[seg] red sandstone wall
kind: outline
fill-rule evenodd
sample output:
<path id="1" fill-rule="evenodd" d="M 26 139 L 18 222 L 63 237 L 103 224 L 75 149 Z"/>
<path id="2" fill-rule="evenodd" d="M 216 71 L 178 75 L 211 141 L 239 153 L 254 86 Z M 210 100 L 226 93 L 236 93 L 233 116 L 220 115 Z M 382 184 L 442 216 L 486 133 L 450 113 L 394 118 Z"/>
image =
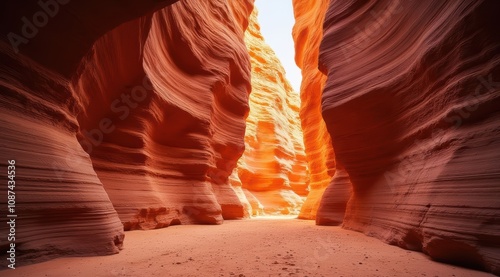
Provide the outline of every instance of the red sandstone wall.
<path id="1" fill-rule="evenodd" d="M 243 217 L 243 207 L 228 183 L 228 177 L 242 152 L 246 113 L 248 112 L 249 74 L 250 69 L 245 47 L 242 40 L 243 33 L 232 16 L 225 19 L 215 17 L 212 13 L 231 14 L 230 9 L 221 1 L 200 5 L 186 0 L 157 12 L 150 18 L 143 18 L 123 25 L 109 33 L 95 44 L 92 56 L 84 67 L 84 73 L 77 86 L 75 93 L 88 96 L 86 109 L 95 111 L 82 116 L 80 121 L 88 130 L 98 128 L 103 118 L 109 118 L 117 127 L 91 153 L 94 166 L 124 225 L 126 230 L 158 228 L 181 223 L 221 223 L 223 218 Z M 107 49 L 117 49 L 111 56 Z M 186 13 L 196 17 L 195 23 Z M 103 105 L 96 108 L 95 102 Z"/>
<path id="2" fill-rule="evenodd" d="M 38 261 L 62 255 L 88 255 L 117 253 L 123 242 L 123 229 L 158 228 L 181 223 L 220 223 L 223 218 L 238 218 L 265 209 L 262 198 L 244 190 L 245 176 L 232 169 L 252 136 L 244 137 L 250 87 L 250 60 L 242 38 L 253 1 L 185 1 L 163 8 L 174 1 L 122 1 L 120 6 L 92 1 L 68 3 L 26 43 L 13 48 L 7 34 L 22 30 L 21 17 L 41 10 L 36 4 L 2 3 L 2 10 L 13 10 L 0 19 L 0 123 L 1 167 L 6 168 L 8 159 L 16 159 L 16 203 L 19 217 L 17 251 L 23 261 Z M 315 218 L 318 224 L 343 224 L 344 228 L 358 230 L 404 248 L 423 251 L 437 260 L 479 267 L 500 274 L 500 232 L 499 137 L 500 113 L 498 16 L 499 4 L 494 1 L 342 1 L 338 0 L 310 2 L 295 0 L 296 61 L 303 71 L 301 115 L 307 159 L 311 174 L 311 190 L 300 217 Z M 280 184 L 267 183 L 267 188 L 303 193 L 302 174 L 293 175 L 295 161 L 303 169 L 301 152 L 292 131 L 286 136 L 274 139 L 271 132 L 254 132 L 278 145 L 287 145 L 278 154 L 262 151 L 264 157 L 286 157 L 286 162 L 265 174 L 274 174 Z M 290 101 L 280 97 L 284 114 L 297 109 L 285 82 L 277 77 Z M 5 199 L 0 204 L 0 214 L 7 214 Z M 254 68 L 264 67 L 254 54 Z M 2 238 L 8 232 L 5 225 L 0 228 Z M 4 253 L 8 246 L 3 240 L 0 247 Z M 264 93 L 261 97 L 278 96 Z"/>
<path id="3" fill-rule="evenodd" d="M 250 65 L 247 50 L 243 41 L 243 32 L 254 1 L 231 3 L 221 0 L 208 2 L 184 1 L 151 13 L 172 2 L 156 3 L 142 2 L 142 6 L 124 3 L 118 7 L 86 3 L 94 11 L 92 17 L 77 2 L 60 7 L 60 17 L 54 16 L 52 23 L 16 54 L 4 35 L 0 44 L 1 72 L 0 120 L 4 129 L 0 135 L 2 166 L 6 166 L 7 159 L 16 159 L 19 217 L 23 218 L 16 227 L 19 235 L 16 249 L 23 262 L 38 261 L 61 255 L 88 255 L 117 253 L 123 242 L 124 229 L 149 229 L 184 223 L 221 223 L 223 218 L 245 217 L 243 205 L 227 180 L 244 149 L 244 134 L 250 88 Z M 23 7 L 5 3 L 16 14 L 30 13 L 40 7 L 27 5 Z M 16 19 L 10 22 L 2 19 L 2 34 L 18 27 Z M 47 46 L 65 41 L 60 37 L 68 37 L 65 51 Z M 7 229 L 2 225 L 0 232 L 6 238 Z M 3 198 L 0 213 L 6 214 Z M 113 14 L 101 13 L 105 9 L 113 10 Z M 8 247 L 4 240 L 0 248 Z M 71 28 L 80 32 L 72 35 Z"/>
<path id="4" fill-rule="evenodd" d="M 95 13 L 93 9 L 82 9 L 82 2 L 74 2 L 52 6 L 51 17 L 35 2 L 28 3 L 15 1 L 2 2 L 0 53 L 0 122 L 1 167 L 6 168 L 7 160 L 14 159 L 16 168 L 15 186 L 16 200 L 14 213 L 18 216 L 16 224 L 16 248 L 17 266 L 24 263 L 48 259 L 61 255 L 97 255 L 117 253 L 123 244 L 123 227 L 93 167 L 90 157 L 79 144 L 76 136 L 80 128 L 77 115 L 82 112 L 80 98 L 71 91 L 71 76 L 78 76 L 75 70 L 79 62 L 98 37 L 123 22 L 165 6 L 174 1 L 143 1 L 140 6 L 127 0 L 121 7 L 95 1 L 84 2 L 89 7 L 100 8 L 101 13 Z M 33 14 L 44 13 L 48 21 L 33 23 Z M 7 215 L 6 198 L 1 198 L 0 214 Z M 4 223 L 0 228 L 1 237 L 7 238 L 8 228 Z M 5 255 L 9 241 L 3 239 L 0 246 Z M 6 186 L 2 186 L 0 190 L 3 195 L 7 195 Z M 110 10 L 114 10 L 113 17 L 106 14 Z M 1 174 L 3 181 L 7 172 L 2 170 Z"/>
<path id="5" fill-rule="evenodd" d="M 363 232 L 404 248 L 423 251 L 437 260 L 473 266 L 500 273 L 500 222 L 500 169 L 499 111 L 500 101 L 500 47 L 498 11 L 500 7 L 497 1 L 353 1 L 349 2 L 332 0 L 326 13 L 323 38 L 320 49 L 319 66 L 328 77 L 322 96 L 322 113 L 331 136 L 337 164 L 342 164 L 352 183 L 353 187 L 342 227 Z M 326 201 L 339 191 L 327 190 L 322 202 Z M 328 205 L 322 203 L 318 217 Z"/>

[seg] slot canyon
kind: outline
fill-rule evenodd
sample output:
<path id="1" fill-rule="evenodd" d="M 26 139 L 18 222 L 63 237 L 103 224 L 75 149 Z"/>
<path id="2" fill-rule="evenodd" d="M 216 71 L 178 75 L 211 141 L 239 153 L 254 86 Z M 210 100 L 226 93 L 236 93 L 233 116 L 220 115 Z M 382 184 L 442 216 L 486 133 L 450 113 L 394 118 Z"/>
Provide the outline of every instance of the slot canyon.
<path id="1" fill-rule="evenodd" d="M 0 174 L 2 182 L 0 189 L 0 276 L 500 276 L 500 16 L 500 1 L 492 0 L 405 1 L 401 0 L 277 0 L 291 6 L 294 20 L 290 48 L 302 76 L 300 88 L 294 88 L 280 59 L 261 31 L 259 3 L 272 0 L 142 0 L 103 1 L 59 0 L 20 1 L 8 0 L 0 2 L 0 126 Z"/>

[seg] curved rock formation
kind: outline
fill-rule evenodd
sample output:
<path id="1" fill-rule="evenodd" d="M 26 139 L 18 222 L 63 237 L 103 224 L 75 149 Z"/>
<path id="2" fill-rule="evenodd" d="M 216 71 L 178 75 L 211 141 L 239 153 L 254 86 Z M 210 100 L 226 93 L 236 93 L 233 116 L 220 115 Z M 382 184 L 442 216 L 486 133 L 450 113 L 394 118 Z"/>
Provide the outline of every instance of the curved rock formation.
<path id="1" fill-rule="evenodd" d="M 13 214 L 18 216 L 15 220 L 15 232 L 10 232 L 10 226 L 4 223 L 0 227 L 0 233 L 3 238 L 0 243 L 2 267 L 6 268 L 5 255 L 11 243 L 15 243 L 17 265 L 31 261 L 48 259 L 61 255 L 97 255 L 117 253 L 122 246 L 124 234 L 122 225 L 98 177 L 92 167 L 92 163 L 87 153 L 81 148 L 76 139 L 78 125 L 74 112 L 75 99 L 71 97 L 68 80 L 56 73 L 50 71 L 24 56 L 14 54 L 10 46 L 0 41 L 1 76 L 0 81 L 0 123 L 3 129 L 0 135 L 2 180 L 7 180 L 7 160 L 15 160 L 15 187 L 11 189 L 15 194 L 14 210 L 7 211 L 7 184 L 2 185 L 0 191 L 4 196 L 0 201 L 0 211 L 1 215 Z M 6 241 L 8 233 L 16 233 L 15 241 Z"/>
<path id="2" fill-rule="evenodd" d="M 252 205 L 260 210 L 259 203 L 261 204 L 264 212 L 270 214 L 297 214 L 303 202 L 302 196 L 307 196 L 308 177 L 301 131 L 299 123 L 299 96 L 292 88 L 285 76 L 285 72 L 274 52 L 265 42 L 258 24 L 258 13 L 255 8 L 250 17 L 250 23 L 245 35 L 245 40 L 250 56 L 252 68 L 252 92 L 249 99 L 250 107 L 245 136 L 245 151 L 239 162 L 238 172 L 243 188 L 249 191 L 259 202 Z"/>
<path id="3" fill-rule="evenodd" d="M 243 217 L 243 207 L 228 182 L 228 178 L 243 150 L 244 119 L 248 110 L 249 66 L 245 47 L 242 40 L 243 32 L 235 23 L 233 17 L 218 18 L 211 13 L 231 15 L 230 9 L 221 1 L 200 5 L 190 1 L 184 1 L 155 13 L 152 18 L 142 19 L 122 25 L 108 34 L 96 43 L 92 60 L 86 66 L 77 95 L 90 91 L 88 105 L 92 105 L 98 98 L 103 108 L 84 107 L 103 112 L 90 114 L 91 118 L 82 116 L 80 122 L 90 122 L 86 129 L 97 129 L 103 118 L 109 118 L 116 128 L 91 154 L 95 168 L 124 225 L 125 230 L 159 228 L 178 223 L 221 223 L 223 218 Z M 107 49 L 117 49 L 114 55 L 109 55 Z M 130 199 L 131 192 L 135 195 L 135 199 Z"/>
<path id="4" fill-rule="evenodd" d="M 298 125 L 299 100 L 284 76 L 284 70 L 260 33 L 252 0 L 174 1 L 85 1 L 45 0 L 41 1 L 2 1 L 0 23 L 0 157 L 1 177 L 7 176 L 8 160 L 15 160 L 15 187 L 0 186 L 0 193 L 7 196 L 7 188 L 16 192 L 14 209 L 9 211 L 5 196 L 0 201 L 0 215 L 16 214 L 16 257 L 19 265 L 65 255 L 96 255 L 117 253 L 123 244 L 124 230 L 157 228 L 186 223 L 220 224 L 224 218 L 240 218 L 263 213 L 297 213 L 309 186 L 310 192 L 299 217 L 315 219 L 318 224 L 333 225 L 360 231 L 406 249 L 422 251 L 436 260 L 479 268 L 500 274 L 500 108 L 500 38 L 498 34 L 500 2 L 494 0 L 420 1 L 369 0 L 365 1 L 316 1 L 294 0 L 296 61 L 305 77 L 301 89 L 300 120 L 304 133 L 304 145 Z M 7 238 L 11 226 L 0 224 L 0 237 Z M 1 239 L 0 250 L 3 258 L 11 243 Z"/>
<path id="5" fill-rule="evenodd" d="M 318 70 L 319 45 L 323 36 L 322 26 L 329 0 L 314 1 L 300 0 L 293 0 L 294 13 L 296 22 L 293 29 L 293 34 L 295 45 L 295 57 L 296 63 L 302 71 L 300 118 L 303 132 L 306 157 L 310 174 L 309 193 L 307 198 L 301 209 L 299 218 L 308 219 L 315 219 L 321 200 L 324 191 L 330 182 L 335 172 L 335 159 L 330 137 L 321 114 L 321 96 L 326 79 L 325 75 Z"/>
<path id="6" fill-rule="evenodd" d="M 2 21 L 0 82 L 2 93 L 0 100 L 1 121 L 5 129 L 0 136 L 2 148 L 2 166 L 10 159 L 16 159 L 18 216 L 23 219 L 16 226 L 19 235 L 16 242 L 17 257 L 24 263 L 38 261 L 60 255 L 91 255 L 116 253 L 123 244 L 124 229 L 149 229 L 184 223 L 221 223 L 223 218 L 245 217 L 245 210 L 228 179 L 244 149 L 245 118 L 248 112 L 248 94 L 250 90 L 250 62 L 243 38 L 244 29 L 253 1 L 228 2 L 223 0 L 206 2 L 192 1 L 180 2 L 152 13 L 174 1 L 131 1 L 102 5 L 94 1 L 83 3 L 56 4 L 47 26 L 38 26 L 39 32 L 28 44 L 13 48 L 6 33 L 17 28 L 18 20 Z M 30 4 L 14 4 L 10 1 L 1 5 L 14 10 L 13 14 L 33 14 L 37 7 L 47 13 L 45 8 Z M 7 237 L 6 225 L 0 227 L 1 236 Z M 6 204 L 3 198 L 0 213 L 6 214 Z M 50 45 L 65 45 L 68 49 L 62 50 Z M 4 240 L 0 246 L 3 252 L 8 245 Z M 64 44 L 59 44 L 63 36 L 68 36 Z"/>
<path id="7" fill-rule="evenodd" d="M 496 1 L 448 1 L 444 2 L 422 1 L 344 1 L 332 0 L 327 11 L 320 54 L 320 68 L 328 77 L 322 97 L 322 113 L 331 136 L 337 162 L 343 165 L 353 185 L 353 192 L 349 201 L 343 224 L 345 228 L 358 230 L 408 249 L 421 250 L 437 260 L 485 269 L 500 275 L 500 188 L 499 184 L 500 132 L 500 38 L 498 34 L 500 4 Z M 336 190 L 328 190 L 322 201 L 328 201 Z"/>
<path id="8" fill-rule="evenodd" d="M 60 0 L 42 0 L 40 1 L 1 1 L 0 6 L 2 13 L 0 20 L 0 29 L 1 39 L 8 47 L 3 50 L 27 56 L 41 65 L 66 77 L 71 77 L 96 40 L 109 31 L 123 23 L 153 12 L 179 0 L 145 0 L 140 2 L 133 0 L 124 0 L 119 3 L 113 2 L 104 2 L 97 0 L 80 1 Z"/>
<path id="9" fill-rule="evenodd" d="M 74 76 L 76 66 L 97 38 L 107 31 L 121 23 L 169 4 L 174 1 L 145 1 L 140 4 L 129 0 L 122 5 L 102 3 L 98 1 L 81 2 L 55 1 L 22 3 L 17 1 L 6 1 L 2 4 L 0 51 L 0 112 L 3 129 L 0 136 L 0 143 L 2 147 L 0 163 L 4 169 L 8 159 L 15 159 L 16 165 L 15 210 L 11 211 L 19 217 L 16 223 L 16 256 L 19 264 L 47 259 L 61 255 L 93 255 L 117 253 L 123 242 L 123 227 L 98 177 L 93 169 L 89 156 L 79 144 L 76 135 L 79 129 L 77 115 L 80 110 L 80 99 L 72 93 L 69 77 Z M 0 213 L 7 215 L 6 197 L 1 199 Z M 1 235 L 5 238 L 10 231 L 4 223 L 0 228 Z M 9 245 L 8 241 L 2 240 L 0 247 L 4 255 Z M 107 12 L 95 13 L 95 10 L 105 11 L 114 10 L 111 18 Z M 0 191 L 7 196 L 7 186 L 1 186 Z M 6 171 L 2 171 L 0 175 L 5 176 Z"/>

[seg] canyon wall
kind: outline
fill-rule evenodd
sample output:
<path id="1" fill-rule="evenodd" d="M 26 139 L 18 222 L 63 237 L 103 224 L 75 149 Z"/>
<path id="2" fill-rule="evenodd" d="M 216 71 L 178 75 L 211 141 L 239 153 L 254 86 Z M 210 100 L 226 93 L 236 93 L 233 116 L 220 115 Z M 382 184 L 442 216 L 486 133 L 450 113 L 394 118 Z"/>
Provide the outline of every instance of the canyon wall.
<path id="1" fill-rule="evenodd" d="M 498 34 L 500 2 L 494 1 L 387 1 L 383 0 L 363 1 L 347 1 L 332 0 L 326 11 L 323 39 L 320 46 L 319 67 L 327 77 L 321 101 L 322 114 L 331 137 L 337 168 L 341 165 L 345 171 L 331 185 L 351 181 L 352 187 L 342 227 L 360 231 L 388 242 L 408 249 L 422 251 L 436 260 L 484 269 L 500 275 L 500 166 L 500 86 L 500 38 Z M 346 196 L 345 192 L 327 188 L 317 217 L 322 217 L 322 210 L 339 208 L 328 203 L 337 192 Z M 338 214 L 325 213 L 327 224 L 335 221 Z M 296 35 L 298 43 L 306 35 Z M 314 96 L 303 95 L 302 99 Z M 316 92 L 305 90 L 305 94 Z"/>
<path id="2" fill-rule="evenodd" d="M 243 38 L 254 1 L 218 1 L 202 2 L 185 0 L 169 6 L 174 1 L 129 1 L 102 5 L 98 2 L 66 1 L 53 2 L 49 8 L 30 4 L 2 3 L 3 8 L 13 11 L 12 15 L 2 18 L 2 39 L 0 43 L 1 75 L 0 119 L 4 129 L 0 135 L 2 167 L 6 168 L 8 159 L 16 159 L 16 204 L 18 217 L 16 246 L 17 256 L 23 263 L 39 261 L 62 255 L 89 255 L 117 253 L 123 244 L 124 230 L 159 228 L 174 224 L 195 223 L 219 224 L 225 218 L 240 218 L 245 216 L 245 210 L 228 179 L 244 149 L 245 119 L 248 113 L 248 95 L 250 91 L 250 62 Z M 23 27 L 23 16 L 37 14 L 45 11 L 48 21 L 44 25 L 35 20 L 37 32 L 29 33 L 30 27 Z M 27 43 L 13 44 L 8 35 L 13 32 L 31 35 Z M 1 199 L 0 213 L 7 214 L 5 200 Z M 0 247 L 3 254 L 8 248 L 7 241 L 2 241 Z M 1 237 L 7 237 L 8 229 L 1 225 Z M 1 187 L 0 191 L 7 196 L 6 187 Z"/>
<path id="3" fill-rule="evenodd" d="M 9 160 L 15 160 L 15 210 L 7 210 L 7 198 L 0 199 L 0 214 L 16 214 L 16 255 L 23 264 L 65 255 L 116 254 L 123 245 L 124 230 L 157 228 L 186 223 L 220 224 L 224 218 L 240 218 L 259 213 L 297 213 L 309 186 L 310 191 L 300 213 L 300 218 L 316 219 L 317 224 L 336 225 L 359 231 L 407 249 L 422 251 L 434 259 L 479 268 L 500 274 L 500 138 L 500 38 L 498 34 L 500 3 L 493 0 L 427 1 L 316 1 L 294 0 L 296 62 L 302 70 L 301 104 L 285 78 L 283 68 L 260 34 L 256 11 L 250 16 L 254 1 L 139 1 L 108 2 L 55 0 L 44 2 L 3 1 L 0 5 L 0 118 L 1 168 L 7 168 Z M 302 145 L 297 115 L 299 110 L 305 140 Z M 0 243 L 3 258 L 10 245 L 4 239 Z M 0 226 L 0 236 L 6 239 L 9 225 Z M 7 186 L 2 186 L 0 193 L 7 195 Z"/>
<path id="4" fill-rule="evenodd" d="M 88 61 L 78 85 L 76 94 L 87 96 L 85 111 L 92 110 L 88 115 L 82 114 L 79 121 L 85 130 L 96 130 L 104 117 L 115 123 L 115 129 L 90 153 L 95 169 L 123 223 L 126 230 L 158 228 L 181 223 L 221 223 L 223 218 L 234 218 L 243 217 L 243 207 L 227 181 L 243 150 L 244 119 L 248 111 L 249 71 L 248 55 L 242 40 L 243 31 L 231 15 L 231 11 L 224 1 L 199 4 L 189 1 L 182 1 L 155 13 L 151 18 L 141 19 L 123 25 L 109 33 L 95 44 L 93 57 Z M 218 18 L 216 14 L 226 14 L 228 18 Z M 111 56 L 106 49 L 116 49 Z M 96 107 L 95 102 L 100 103 L 102 107 Z M 130 194 L 137 196 L 131 201 Z"/>
<path id="5" fill-rule="evenodd" d="M 245 150 L 238 164 L 237 172 L 243 188 L 250 195 L 254 215 L 263 212 L 267 214 L 298 214 L 303 201 L 308 192 L 308 175 L 301 130 L 299 120 L 299 95 L 295 92 L 286 78 L 284 69 L 274 52 L 265 41 L 260 31 L 257 8 L 253 10 L 249 20 L 250 24 L 245 34 L 245 42 L 249 52 L 252 69 L 252 91 L 249 99 L 250 111 L 247 121 L 245 137 Z"/>
<path id="6" fill-rule="evenodd" d="M 329 0 L 314 1 L 300 0 L 293 0 L 295 23 L 292 34 L 295 42 L 295 60 L 302 73 L 302 81 L 300 91 L 301 104 L 300 109 L 300 118 L 307 161 L 310 175 L 309 194 L 302 207 L 299 218 L 308 219 L 315 219 L 324 192 L 335 173 L 335 159 L 330 137 L 321 114 L 321 97 L 326 77 L 318 68 L 319 45 L 323 36 L 322 26 Z"/>

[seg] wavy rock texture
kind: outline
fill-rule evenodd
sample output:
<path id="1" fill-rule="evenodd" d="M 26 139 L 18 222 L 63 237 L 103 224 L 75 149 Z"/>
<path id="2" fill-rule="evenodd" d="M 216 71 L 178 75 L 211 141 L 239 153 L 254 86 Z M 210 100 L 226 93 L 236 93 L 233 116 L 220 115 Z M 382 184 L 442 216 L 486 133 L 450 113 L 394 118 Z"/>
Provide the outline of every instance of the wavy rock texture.
<path id="1" fill-rule="evenodd" d="M 421 250 L 437 260 L 477 267 L 500 274 L 500 166 L 500 85 L 500 38 L 498 34 L 500 4 L 496 1 L 449 1 L 445 2 L 423 1 L 344 1 L 332 0 L 327 11 L 320 54 L 320 68 L 328 77 L 322 97 L 322 113 L 331 136 L 337 162 L 343 165 L 353 185 L 353 192 L 348 202 L 343 227 L 358 230 L 408 249 Z M 327 189 L 328 194 L 337 192 Z"/>
<path id="2" fill-rule="evenodd" d="M 34 261 L 46 260 L 61 255 L 97 255 L 117 253 L 123 244 L 123 227 L 98 177 L 92 167 L 91 161 L 87 153 L 81 148 L 76 139 L 77 122 L 73 112 L 75 103 L 68 88 L 69 84 L 68 80 L 57 74 L 50 71 L 25 57 L 14 54 L 10 47 L 1 42 L 0 50 L 1 64 L 0 91 L 0 123 L 2 127 L 0 138 L 2 176 L 2 180 L 7 180 L 7 159 L 14 159 L 16 164 L 15 177 L 16 185 L 14 190 L 16 194 L 15 213 L 17 217 L 15 226 L 17 266 Z M 9 243 L 6 239 L 9 232 L 8 225 L 4 223 L 0 226 L 2 259 L 4 262 Z M 0 214 L 7 215 L 7 197 L 2 197 L 0 209 Z M 0 187 L 1 194 L 7 195 L 7 185 Z M 8 266 L 3 262 L 2 267 Z"/>
<path id="3" fill-rule="evenodd" d="M 3 167 L 8 159 L 16 159 L 18 188 L 17 206 L 22 220 L 17 225 L 18 240 L 16 246 L 21 263 L 38 261 L 60 255 L 91 255 L 117 253 L 123 242 L 124 229 L 149 229 L 184 223 L 220 223 L 223 218 L 237 218 L 245 216 L 245 209 L 228 179 L 243 151 L 245 122 L 248 111 L 248 94 L 250 90 L 250 62 L 243 38 L 243 33 L 253 1 L 228 2 L 222 0 L 206 2 L 183 1 L 154 12 L 173 1 L 142 1 L 140 5 L 135 1 L 115 3 L 109 7 L 87 2 L 84 10 L 79 3 L 58 6 L 58 17 L 26 45 L 21 45 L 17 55 L 3 34 L 0 46 L 1 67 L 0 84 L 2 92 L 0 103 L 1 122 L 5 129 L 0 136 Z M 17 13 L 30 13 L 38 7 L 1 3 Z M 18 19 L 10 23 L 2 19 L 2 34 L 17 28 Z M 46 45 L 59 45 L 62 37 L 66 37 L 67 49 L 51 48 Z M 6 203 L 2 200 L 0 213 L 5 214 Z M 6 237 L 7 229 L 1 225 L 1 237 Z M 82 38 L 70 28 L 85 34 Z M 7 246 L 5 241 L 1 243 L 2 252 Z"/>
<path id="4" fill-rule="evenodd" d="M 221 223 L 223 218 L 236 218 L 244 216 L 244 209 L 237 196 L 229 184 L 228 178 L 243 150 L 244 119 L 248 111 L 249 69 L 248 57 L 243 42 L 243 33 L 236 23 L 224 1 L 201 4 L 190 1 L 183 1 L 155 13 L 152 17 L 124 24 L 98 41 L 94 47 L 94 54 L 86 66 L 78 88 L 78 94 L 88 95 L 87 105 L 84 110 L 92 110 L 91 114 L 81 114 L 81 121 L 86 123 L 85 130 L 97 129 L 103 118 L 109 118 L 116 127 L 91 154 L 95 168 L 110 198 L 127 230 L 159 228 L 178 223 Z M 112 56 L 107 49 L 117 49 Z M 103 105 L 95 108 L 94 101 Z M 216 15 L 225 13 L 226 19 Z M 137 197 L 131 200 L 131 192 Z"/>
<path id="5" fill-rule="evenodd" d="M 303 202 L 302 197 L 307 196 L 308 175 L 299 120 L 299 96 L 292 88 L 285 76 L 285 72 L 274 52 L 265 42 L 260 31 L 257 17 L 258 13 L 255 8 L 250 17 L 250 23 L 245 35 L 245 41 L 251 58 L 252 72 L 252 92 L 250 96 L 250 109 L 245 136 L 245 152 L 239 161 L 238 174 L 244 189 L 248 190 L 258 201 L 256 204 L 252 199 L 252 207 L 260 210 L 259 202 L 267 214 L 297 214 Z"/>
<path id="6" fill-rule="evenodd" d="M 16 213 L 19 219 L 16 223 L 16 265 L 48 259 L 61 255 L 96 255 L 117 253 L 123 244 L 123 227 L 98 177 L 93 169 L 89 156 L 78 143 L 76 137 L 79 127 L 77 116 L 80 110 L 78 96 L 72 94 L 69 77 L 74 75 L 77 64 L 97 38 L 120 23 L 150 12 L 174 1 L 144 1 L 139 5 L 134 1 L 126 1 L 121 5 L 92 1 L 61 4 L 54 2 L 49 8 L 50 18 L 37 2 L 23 3 L 16 1 L 2 1 L 0 56 L 0 120 L 3 127 L 0 137 L 2 168 L 6 168 L 7 159 L 16 159 Z M 48 21 L 34 24 L 32 15 L 44 13 Z M 0 213 L 7 214 L 6 198 L 1 198 Z M 5 239 L 8 232 L 6 223 L 1 225 L 0 232 Z M 0 246 L 2 253 L 6 253 L 8 241 L 2 240 Z M 6 186 L 1 186 L 2 194 L 7 195 Z M 113 16 L 109 16 L 108 10 L 113 10 Z M 0 175 L 5 176 L 6 171 L 2 171 Z M 82 8 L 82 4 L 91 9 Z M 18 40 L 12 40 L 16 35 Z"/>
<path id="7" fill-rule="evenodd" d="M 161 152 L 173 153 L 165 163 L 174 165 L 172 179 L 165 182 L 171 188 L 170 193 L 178 194 L 179 186 L 172 186 L 180 178 L 185 180 L 179 185 L 189 187 L 189 197 L 194 198 L 194 209 L 201 209 L 202 218 L 206 218 L 214 208 L 220 205 L 223 218 L 228 219 L 245 217 L 243 206 L 228 179 L 244 149 L 245 119 L 248 113 L 248 94 L 250 90 L 250 68 L 248 55 L 243 40 L 243 29 L 246 24 L 241 18 L 250 11 L 253 1 L 239 1 L 241 8 L 234 4 L 229 6 L 228 1 L 221 0 L 204 3 L 197 1 L 184 1 L 155 14 L 149 38 L 145 47 L 145 68 L 156 90 L 163 92 L 158 95 L 167 103 L 167 112 L 163 116 L 163 124 L 152 137 L 163 147 L 168 147 Z M 205 187 L 207 200 L 200 197 L 198 192 L 194 193 L 199 187 Z M 216 201 L 209 201 L 206 211 L 202 204 L 214 196 Z M 175 75 L 169 76 L 164 73 L 173 71 Z M 158 56 L 163 61 L 158 63 Z M 181 156 L 186 162 L 180 161 Z M 186 171 L 179 175 L 179 171 Z"/>
<path id="8" fill-rule="evenodd" d="M 303 132 L 306 158 L 310 175 L 309 192 L 298 218 L 309 219 L 315 219 L 325 189 L 335 173 L 335 159 L 330 137 L 321 114 L 321 97 L 326 78 L 324 74 L 318 70 L 318 60 L 320 43 L 323 36 L 322 27 L 329 0 L 314 1 L 300 0 L 293 0 L 295 23 L 292 34 L 295 42 L 295 57 L 296 63 L 302 71 L 300 117 Z"/>

